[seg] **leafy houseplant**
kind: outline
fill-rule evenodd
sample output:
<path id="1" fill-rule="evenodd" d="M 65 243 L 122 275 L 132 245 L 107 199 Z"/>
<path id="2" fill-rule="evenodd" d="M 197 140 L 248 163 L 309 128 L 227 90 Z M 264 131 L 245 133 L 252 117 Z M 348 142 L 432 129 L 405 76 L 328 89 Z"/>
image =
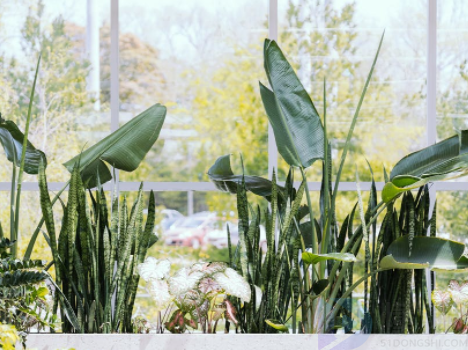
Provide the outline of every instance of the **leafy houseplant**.
<path id="1" fill-rule="evenodd" d="M 121 207 L 118 199 L 114 199 L 110 226 L 105 195 L 100 186 L 113 178 L 106 162 L 114 168 L 126 171 L 135 170 L 158 138 L 166 115 L 166 108 L 159 104 L 154 105 L 96 144 L 64 164 L 72 173 L 71 181 L 50 201 L 45 173 L 46 161 L 44 153 L 36 149 L 27 139 L 31 117 L 31 113 L 40 62 L 39 56 L 32 88 L 24 135 L 13 122 L 0 119 L 0 141 L 8 158 L 13 164 L 10 212 L 10 239 L 1 241 L 12 249 L 11 256 L 16 257 L 22 178 L 24 170 L 30 174 L 40 173 L 40 193 L 43 216 L 31 238 L 23 261 L 4 261 L 1 272 L 6 276 L 2 283 L 11 282 L 10 269 L 21 278 L 23 269 L 44 267 L 42 262 L 31 261 L 30 257 L 42 226 L 45 221 L 48 234 L 44 234 L 51 248 L 57 283 L 52 282 L 55 286 L 53 313 L 56 313 L 60 304 L 64 331 L 87 332 L 132 331 L 131 316 L 139 277 L 134 274 L 135 266 L 143 261 L 148 247 L 156 241 L 153 231 L 155 216 L 154 194 L 151 194 L 148 220 L 144 228 L 142 218 L 142 189 L 138 192 L 138 197 L 130 213 L 125 202 Z M 52 206 L 57 200 L 61 202 L 65 212 L 61 231 L 57 238 L 53 217 Z M 100 187 L 94 197 L 90 192 L 92 214 L 89 209 L 86 194 L 86 188 Z M 60 195 L 70 185 L 67 205 L 63 205 Z M 14 280 L 13 283 L 26 284 L 28 279 Z M 21 294 L 26 303 L 30 301 L 25 294 Z M 33 270 L 28 276 L 39 277 Z M 49 275 L 41 272 L 42 280 Z M 16 166 L 20 170 L 16 176 Z"/>
<path id="2" fill-rule="evenodd" d="M 267 115 L 274 131 L 278 150 L 287 163 L 293 168 L 299 168 L 301 175 L 307 204 L 303 211 L 308 218 L 302 220 L 302 231 L 299 226 L 301 218 L 295 218 L 292 237 L 297 236 L 301 243 L 302 259 L 304 263 L 300 280 L 302 290 L 300 306 L 302 310 L 302 323 L 301 332 L 310 333 L 329 331 L 334 325 L 334 320 L 341 309 L 341 303 L 335 304 L 337 296 L 348 297 L 353 289 L 343 290 L 345 278 L 349 273 L 348 269 L 356 258 L 351 252 L 357 251 L 361 243 L 362 230 L 357 230 L 356 235 L 340 245 L 341 251 L 334 250 L 340 234 L 336 221 L 335 206 L 341 174 L 358 115 L 377 60 L 383 38 L 383 35 L 352 121 L 336 178 L 332 189 L 332 169 L 331 146 L 327 136 L 326 102 L 324 93 L 324 102 L 323 123 L 312 101 L 276 42 L 266 39 L 264 47 L 264 66 L 272 91 L 260 83 L 260 91 Z M 220 166 L 219 159 L 208 173 L 212 181 L 221 189 L 236 193 L 238 184 L 243 181 L 246 189 L 266 197 L 271 197 L 272 185 L 270 181 L 250 176 L 234 175 L 228 166 Z M 321 161 L 323 170 L 322 185 L 320 196 L 320 213 L 317 220 L 313 210 L 305 170 L 317 161 Z M 245 211 L 239 214 L 241 222 L 245 222 Z M 314 289 L 318 292 L 316 298 L 311 298 Z M 306 238 L 310 244 L 310 248 L 304 245 Z M 285 203 L 293 199 L 286 195 Z M 279 251 L 283 249 L 280 244 Z M 288 231 L 283 235 L 289 235 Z M 306 252 L 306 248 L 312 251 Z"/>
<path id="3" fill-rule="evenodd" d="M 104 333 L 133 331 L 132 313 L 139 281 L 136 266 L 144 261 L 148 248 L 158 240 L 154 232 L 155 212 L 155 200 L 152 191 L 150 196 L 147 221 L 143 223 L 143 208 L 142 185 L 131 209 L 127 207 L 126 198 L 121 204 L 118 194 L 114 195 L 110 216 L 106 197 L 100 183 L 109 181 L 112 177 L 105 161 L 120 169 L 131 171 L 136 169 L 159 135 L 166 113 L 166 108 L 158 104 L 150 108 L 110 135 L 65 164 L 72 172 L 69 184 L 67 205 L 62 204 L 64 213 L 61 229 L 57 235 L 52 206 L 54 201 L 50 199 L 44 167 L 41 163 L 39 179 L 40 187 L 41 207 L 56 270 L 57 289 L 64 292 L 55 294 L 54 311 L 60 306 L 63 322 L 63 331 L 68 332 Z M 98 186 L 95 194 L 86 195 L 86 189 Z"/>
<path id="4" fill-rule="evenodd" d="M 466 334 L 468 331 L 468 327 L 467 323 L 468 317 L 468 282 L 464 281 L 460 283 L 455 280 L 451 280 L 447 290 L 434 290 L 432 293 L 432 301 L 437 309 L 442 314 L 444 321 L 443 327 L 446 333 L 452 329 L 455 334 Z M 446 322 L 446 316 L 452 309 L 456 309 L 457 316 L 453 320 L 450 326 L 447 329 Z"/>
<path id="5" fill-rule="evenodd" d="M 116 197 L 112 205 L 112 213 L 109 217 L 106 197 L 102 188 L 98 188 L 94 195 L 90 192 L 88 198 L 77 166 L 73 172 L 70 182 L 68 203 L 64 208 L 64 216 L 60 233 L 56 235 L 55 227 L 45 174 L 43 166 L 40 171 L 40 184 L 41 206 L 43 211 L 56 270 L 56 281 L 63 291 L 64 296 L 56 292 L 54 302 L 54 312 L 60 304 L 62 315 L 62 331 L 69 333 L 76 332 L 94 333 L 133 332 L 133 327 L 131 318 L 139 280 L 135 267 L 144 260 L 148 248 L 158 240 L 154 234 L 155 206 L 154 195 L 151 191 L 146 225 L 143 221 L 142 187 L 130 211 L 125 198 L 121 204 Z"/>
<path id="6" fill-rule="evenodd" d="M 237 323 L 235 310 L 228 298 L 230 296 L 238 298 L 245 302 L 250 302 L 251 295 L 249 283 L 235 271 L 222 263 L 197 263 L 187 268 L 183 268 L 170 277 L 170 262 L 166 260 L 159 261 L 153 258 L 147 258 L 145 262 L 138 267 L 139 273 L 147 283 L 147 288 L 150 294 L 154 297 L 159 314 L 157 333 L 163 332 L 163 324 L 165 329 L 172 333 L 183 333 L 187 331 L 187 327 L 194 329 L 200 328 L 203 333 L 215 333 L 219 320 L 223 318 L 232 322 Z M 160 313 L 164 310 L 164 320 Z M 168 321 L 164 322 L 167 317 Z"/>
<path id="7" fill-rule="evenodd" d="M 421 269 L 394 269 L 380 272 L 372 275 L 369 299 L 365 296 L 365 308 L 369 310 L 372 322 L 371 328 L 373 333 L 423 333 L 427 318 L 430 334 L 435 332 L 433 321 L 433 310 L 430 305 L 426 272 Z M 431 217 L 429 190 L 427 185 L 420 188 L 415 197 L 410 191 L 404 194 L 397 210 L 397 203 L 388 204 L 387 210 L 379 229 L 374 226 L 372 230 L 372 253 L 368 262 L 369 270 L 376 271 L 378 266 L 383 267 L 382 261 L 389 253 L 389 249 L 396 240 L 407 239 L 408 246 L 415 247 L 414 239 L 419 240 L 426 250 L 430 253 L 429 241 L 420 240 L 424 237 L 435 237 L 436 219 L 436 207 L 435 205 Z M 434 273 L 430 273 L 430 285 L 434 285 Z M 428 253 L 427 260 L 431 258 Z M 375 187 L 373 192 L 376 197 Z M 418 255 L 415 250 L 414 255 Z"/>
<path id="8" fill-rule="evenodd" d="M 17 333 L 16 328 L 11 325 L 3 324 L 1 325 L 0 326 L 0 345 L 2 349 L 7 350 L 14 350 L 16 345 L 16 342 L 19 341 L 19 337 Z"/>
<path id="9" fill-rule="evenodd" d="M 233 173 L 228 155 L 219 158 L 209 170 L 208 175 L 218 188 L 238 195 L 239 231 L 239 243 L 232 263 L 245 277 L 261 286 L 263 308 L 257 314 L 248 304 L 243 308 L 237 303 L 238 314 L 243 314 L 245 322 L 243 331 L 286 331 L 287 313 L 294 318 L 297 310 L 301 310 L 301 323 L 292 322 L 293 331 L 309 333 L 330 332 L 341 326 L 349 333 L 352 329 L 351 307 L 350 303 L 353 290 L 364 282 L 365 305 L 362 332 L 378 331 L 421 332 L 423 321 L 423 308 L 431 318 L 422 271 L 411 272 L 407 270 L 436 269 L 462 269 L 467 267 L 461 244 L 428 236 L 429 218 L 427 189 L 421 190 L 416 200 L 409 194 L 405 195 L 399 218 L 393 209 L 393 203 L 400 193 L 423 186 L 429 181 L 466 173 L 464 132 L 458 137 L 454 137 L 405 157 L 396 165 L 382 193 L 383 200 L 378 203 L 374 180 L 367 210 L 363 204 L 358 182 L 358 202 L 341 226 L 336 220 L 335 206 L 341 174 L 362 103 L 382 44 L 383 36 L 350 126 L 337 174 L 333 185 L 330 141 L 327 134 L 326 96 L 324 91 L 323 122 L 316 108 L 275 41 L 266 40 L 264 48 L 265 70 L 272 90 L 260 84 L 262 99 L 275 135 L 278 151 L 291 168 L 285 188 L 277 186 L 275 178 L 271 181 L 255 176 Z M 259 210 L 250 208 L 246 199 L 246 191 L 262 196 L 271 202 L 271 211 L 264 215 L 269 239 L 266 257 L 263 262 L 257 243 L 259 238 L 255 234 L 261 221 Z M 308 188 L 305 170 L 317 161 L 322 161 L 322 181 L 318 215 L 314 214 Z M 353 282 L 353 264 L 362 244 L 365 252 L 363 277 Z M 406 287 L 382 294 L 389 276 L 397 276 L 401 282 L 405 276 Z M 388 306 L 398 295 L 406 299 L 396 312 L 378 309 L 378 301 Z M 291 185 L 295 167 L 299 168 L 303 182 L 297 191 Z M 377 217 L 387 209 L 387 217 L 377 237 Z M 412 291 L 408 283 L 414 275 L 416 299 L 415 304 L 411 304 Z M 361 225 L 354 229 L 353 222 L 358 204 Z M 298 209 L 303 191 L 307 200 L 307 205 Z M 275 256 L 275 267 L 272 271 L 268 264 L 269 256 Z M 278 302 L 273 309 L 269 314 L 267 306 Z M 412 246 L 434 247 L 426 251 Z M 434 254 L 427 263 L 427 252 Z M 392 219 L 399 219 L 398 224 L 393 223 Z M 301 259 L 295 258 L 299 250 Z M 433 217 L 432 230 L 436 227 Z M 276 234 L 280 242 L 273 240 Z M 392 316 L 399 317 L 398 323 Z M 271 299 L 271 293 L 278 293 Z M 381 320 L 384 315 L 390 319 Z"/>
<path id="10" fill-rule="evenodd" d="M 54 327 L 57 319 L 46 301 L 48 290 L 44 283 L 50 276 L 43 270 L 44 266 L 44 262 L 40 260 L 26 260 L 14 259 L 9 251 L 14 245 L 8 238 L 3 237 L 3 233 L 0 229 L 0 324 L 8 324 L 12 325 L 24 344 L 28 330 L 32 327 L 36 327 L 40 329 L 47 327 Z M 12 334 L 3 341 L 7 344 L 7 339 L 13 339 Z M 4 330 L 7 334 L 8 329 Z"/>

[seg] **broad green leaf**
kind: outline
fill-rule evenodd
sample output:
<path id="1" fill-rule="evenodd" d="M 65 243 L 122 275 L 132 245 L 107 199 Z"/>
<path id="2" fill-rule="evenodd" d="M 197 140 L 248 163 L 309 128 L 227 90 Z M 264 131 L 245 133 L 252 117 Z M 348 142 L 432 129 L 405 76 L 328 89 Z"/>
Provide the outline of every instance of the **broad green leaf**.
<path id="1" fill-rule="evenodd" d="M 264 45 L 264 66 L 272 91 L 260 83 L 260 90 L 263 103 L 274 132 L 278 151 L 289 165 L 306 168 L 316 160 L 324 158 L 324 130 L 318 113 L 310 97 L 276 42 L 266 38 Z"/>
<path id="2" fill-rule="evenodd" d="M 464 281 L 460 285 L 459 282 L 455 280 L 451 280 L 449 284 L 449 289 L 453 302 L 458 306 L 466 306 L 468 303 L 468 281 Z"/>
<path id="3" fill-rule="evenodd" d="M 429 263 L 419 263 L 401 262 L 397 261 L 392 255 L 386 255 L 380 262 L 380 268 L 385 269 L 404 269 L 408 270 L 421 269 L 430 268 L 430 267 Z"/>
<path id="4" fill-rule="evenodd" d="M 87 183 L 87 187 L 90 188 L 97 186 L 97 173 L 102 184 L 112 179 L 108 166 L 103 161 L 118 169 L 129 172 L 134 171 L 139 165 L 158 138 L 166 115 L 166 107 L 156 104 L 131 120 L 114 132 L 105 138 L 65 163 L 63 164 L 71 173 L 75 164 L 79 162 L 80 172 L 82 176 L 83 183 Z"/>
<path id="5" fill-rule="evenodd" d="M 303 252 L 302 255 L 302 259 L 305 263 L 310 264 L 314 264 L 318 263 L 322 261 L 330 260 L 334 260 L 346 262 L 354 262 L 357 260 L 355 256 L 353 254 L 349 253 L 336 253 L 320 254 L 316 254 L 308 252 Z"/>
<path id="6" fill-rule="evenodd" d="M 273 328 L 282 332 L 289 332 L 289 331 L 288 327 L 278 321 L 272 320 L 270 320 L 266 319 L 265 322 L 270 326 Z"/>
<path id="7" fill-rule="evenodd" d="M 6 154 L 7 158 L 10 162 L 15 162 L 18 167 L 20 166 L 20 161 L 23 147 L 24 135 L 14 122 L 6 120 L 0 117 L 0 142 L 2 145 Z M 46 164 L 46 157 L 44 153 L 33 146 L 28 139 L 26 151 L 24 171 L 29 174 L 38 174 L 39 164 L 42 159 Z"/>
<path id="8" fill-rule="evenodd" d="M 387 255 L 380 261 L 380 268 L 385 269 L 420 269 L 429 268 L 433 270 L 463 270 L 468 269 L 468 264 L 466 259 L 461 258 L 465 248 L 464 244 L 454 241 L 433 237 L 414 237 L 411 255 L 409 253 L 409 243 L 408 236 L 406 235 L 395 240 L 389 247 L 387 251 Z"/>
<path id="9" fill-rule="evenodd" d="M 231 193 L 232 194 L 237 194 L 237 186 L 241 184 L 243 179 L 244 179 L 246 190 L 250 191 L 255 194 L 266 198 L 269 200 L 272 193 L 272 182 L 259 176 L 243 175 L 234 175 L 231 166 L 229 154 L 218 158 L 208 171 L 208 175 L 211 180 L 219 190 Z M 276 186 L 282 191 L 284 191 L 284 187 Z"/>
<path id="10" fill-rule="evenodd" d="M 446 315 L 450 310 L 452 308 L 453 302 L 450 291 L 440 291 L 434 290 L 433 292 L 432 290 L 431 298 L 432 302 L 437 309 L 444 315 Z"/>
<path id="11" fill-rule="evenodd" d="M 390 181 L 384 187 L 382 194 L 383 201 L 387 203 L 394 199 L 401 193 L 409 190 L 418 188 L 430 182 L 445 180 L 463 176 L 468 174 L 468 130 L 462 130 L 459 134 L 406 156 L 397 163 L 391 172 L 390 177 Z"/>

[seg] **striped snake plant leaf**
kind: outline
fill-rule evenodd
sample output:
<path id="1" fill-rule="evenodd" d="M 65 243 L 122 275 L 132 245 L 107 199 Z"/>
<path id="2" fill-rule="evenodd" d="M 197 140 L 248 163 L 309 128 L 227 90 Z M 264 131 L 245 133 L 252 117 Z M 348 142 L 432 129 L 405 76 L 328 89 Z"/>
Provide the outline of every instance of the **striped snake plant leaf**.
<path id="1" fill-rule="evenodd" d="M 45 220 L 46 228 L 50 238 L 50 244 L 52 255 L 53 260 L 57 261 L 59 256 L 55 226 L 51 201 L 50 199 L 48 187 L 47 180 L 45 172 L 45 164 L 42 160 L 39 163 L 39 184 L 40 204 L 44 219 Z M 56 279 L 60 282 L 60 274 L 57 266 L 56 271 Z"/>
<path id="2" fill-rule="evenodd" d="M 267 38 L 264 43 L 264 68 L 272 90 L 260 83 L 260 92 L 267 115 L 273 129 L 278 150 L 286 162 L 291 166 L 307 168 L 317 160 L 324 158 L 324 129 L 318 113 L 309 95 L 276 42 Z"/>
<path id="3" fill-rule="evenodd" d="M 110 291 L 111 289 L 112 294 L 116 289 L 118 281 L 124 277 L 125 271 L 125 265 L 130 257 L 133 244 L 133 236 L 136 230 L 138 225 L 137 220 L 140 214 L 141 209 L 142 195 L 142 185 L 140 185 L 139 191 L 131 213 L 130 219 L 128 221 L 125 236 L 122 241 L 122 245 L 119 246 L 118 259 L 116 278 L 114 279 Z"/>
<path id="4" fill-rule="evenodd" d="M 138 167 L 158 138 L 166 115 L 166 107 L 159 104 L 155 104 L 131 120 L 114 132 L 97 143 L 63 164 L 71 173 L 75 165 L 79 163 L 80 172 L 83 178 L 83 183 L 87 184 L 88 188 L 94 188 L 97 184 L 96 179 L 98 174 L 102 185 L 113 178 L 107 165 L 104 162 L 118 169 L 129 172 L 134 171 Z"/>
<path id="5" fill-rule="evenodd" d="M 208 171 L 208 175 L 211 180 L 219 190 L 233 194 L 237 194 L 237 188 L 244 180 L 246 190 L 250 191 L 255 194 L 266 198 L 270 201 L 272 193 L 272 182 L 259 176 L 245 175 L 235 175 L 231 169 L 230 154 L 218 158 Z M 277 186 L 280 190 L 284 191 L 284 188 Z"/>
<path id="6" fill-rule="evenodd" d="M 74 256 L 75 243 L 77 223 L 78 223 L 78 202 L 79 192 L 82 188 L 81 178 L 79 172 L 78 165 L 73 169 L 72 176 L 70 182 L 70 186 L 68 194 L 66 230 L 67 230 L 67 250 L 68 264 L 64 264 L 68 269 L 68 273 L 70 277 L 73 276 Z M 72 294 L 71 286 L 69 283 L 68 294 L 70 297 Z"/>
<path id="7" fill-rule="evenodd" d="M 153 191 L 151 189 L 148 207 L 148 216 L 145 225 L 143 237 L 141 241 L 140 253 L 138 259 L 139 264 L 143 263 L 147 253 L 151 239 L 154 236 L 158 241 L 158 238 L 154 232 L 155 223 L 156 215 L 156 211 L 155 196 Z"/>
<path id="8" fill-rule="evenodd" d="M 61 289 L 55 282 L 51 277 L 49 280 L 54 286 L 60 300 L 61 301 L 63 310 L 67 318 L 73 326 L 76 331 L 76 332 L 81 333 L 81 328 L 80 323 L 68 300 Z"/>
<path id="9" fill-rule="evenodd" d="M 468 174 L 468 130 L 462 130 L 460 133 L 435 144 L 413 153 L 406 156 L 399 161 L 392 170 L 390 176 L 390 181 L 386 183 L 382 192 L 382 198 L 385 203 L 388 203 L 394 199 L 400 194 L 409 190 L 418 188 L 430 182 L 439 181 L 456 178 Z"/>
<path id="10" fill-rule="evenodd" d="M 465 245 L 459 242 L 435 237 L 425 237 L 417 236 L 413 238 L 413 245 L 410 255 L 409 244 L 409 239 L 408 235 L 404 235 L 392 242 L 387 250 L 387 254 L 380 262 L 380 269 L 423 269 L 428 268 L 432 270 L 448 271 L 447 270 L 455 271 L 459 270 L 462 271 L 468 269 L 468 259 L 463 254 L 465 249 Z"/>

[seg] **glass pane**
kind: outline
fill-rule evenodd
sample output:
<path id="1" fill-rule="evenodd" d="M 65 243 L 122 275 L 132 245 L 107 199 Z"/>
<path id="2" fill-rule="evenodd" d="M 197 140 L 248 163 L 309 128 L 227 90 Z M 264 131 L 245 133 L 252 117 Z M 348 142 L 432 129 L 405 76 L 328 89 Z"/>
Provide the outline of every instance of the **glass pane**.
<path id="1" fill-rule="evenodd" d="M 32 0 L 19 1 L 1 1 L 0 36 L 2 47 L 0 54 L 0 88 L 0 111 L 3 118 L 15 121 L 24 130 L 30 94 L 39 52 L 42 48 L 42 58 L 33 106 L 30 139 L 35 146 L 48 154 L 49 181 L 67 181 L 69 174 L 62 164 L 85 148 L 108 133 L 110 129 L 109 96 L 109 50 L 110 46 L 109 25 L 109 2 L 102 0 L 95 0 L 88 3 L 94 4 L 93 11 L 87 12 L 87 2 L 65 1 L 44 2 Z M 0 181 L 9 181 L 11 177 L 11 165 L 0 151 Z M 26 180 L 35 181 L 36 177 L 26 177 Z"/>
<path id="2" fill-rule="evenodd" d="M 159 140 L 139 170 L 132 174 L 122 174 L 122 180 L 137 179 L 152 181 L 209 181 L 205 173 L 218 157 L 225 154 L 243 152 L 245 167 L 255 174 L 267 174 L 267 123 L 259 96 L 258 81 L 262 73 L 262 51 L 263 39 L 267 34 L 267 0 L 257 2 L 232 0 L 222 2 L 211 0 L 197 1 L 183 0 L 174 6 L 172 1 L 121 0 L 120 5 L 120 109 L 121 123 L 155 103 L 160 102 L 168 107 L 168 114 Z"/>
<path id="3" fill-rule="evenodd" d="M 468 47 L 468 23 L 466 23 L 466 17 L 468 13 L 468 3 L 458 0 L 449 0 L 438 3 L 437 64 L 437 135 L 440 140 L 451 136 L 455 134 L 456 130 L 465 129 L 468 127 L 468 97 L 467 93 L 468 81 L 468 71 L 466 54 Z"/>
<path id="4" fill-rule="evenodd" d="M 299 77 L 315 103 L 317 109 L 323 118 L 323 85 L 326 77 L 327 115 L 327 125 L 332 144 L 332 155 L 335 159 L 334 172 L 338 169 L 338 161 L 346 140 L 347 133 L 382 34 L 386 30 L 381 52 L 363 104 L 351 144 L 348 160 L 343 172 L 342 180 L 355 182 L 355 163 L 359 168 L 361 180 L 369 180 L 370 176 L 367 166 L 366 159 L 371 163 L 378 181 L 383 181 L 382 167 L 389 169 L 404 155 L 425 145 L 426 108 L 425 103 L 426 75 L 427 1 L 382 1 L 374 2 L 279 0 L 279 43 L 297 70 Z M 322 169 L 315 164 L 308 180 L 319 180 Z"/>

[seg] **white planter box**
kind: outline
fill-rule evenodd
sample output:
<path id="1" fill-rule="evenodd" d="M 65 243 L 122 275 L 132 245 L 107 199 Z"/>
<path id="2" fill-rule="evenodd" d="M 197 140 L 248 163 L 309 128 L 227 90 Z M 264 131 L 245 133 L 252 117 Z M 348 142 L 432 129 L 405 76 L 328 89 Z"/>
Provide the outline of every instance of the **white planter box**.
<path id="1" fill-rule="evenodd" d="M 110 334 L 106 335 L 96 334 L 85 335 L 75 334 L 30 334 L 28 338 L 27 345 L 28 349 L 47 350 L 54 350 L 72 348 L 79 350 L 213 350 L 286 350 L 290 349 L 309 350 L 349 350 L 360 349 L 375 350 L 379 349 L 398 350 L 468 350 L 468 335 L 351 335 L 295 335 L 223 334 L 208 335 L 200 334 L 190 334 L 176 335 L 168 334 L 156 335 Z"/>

